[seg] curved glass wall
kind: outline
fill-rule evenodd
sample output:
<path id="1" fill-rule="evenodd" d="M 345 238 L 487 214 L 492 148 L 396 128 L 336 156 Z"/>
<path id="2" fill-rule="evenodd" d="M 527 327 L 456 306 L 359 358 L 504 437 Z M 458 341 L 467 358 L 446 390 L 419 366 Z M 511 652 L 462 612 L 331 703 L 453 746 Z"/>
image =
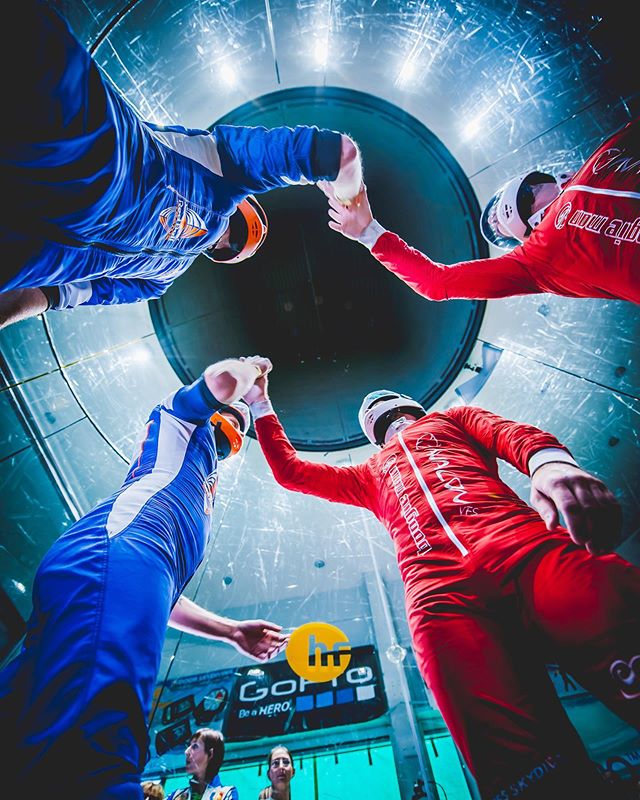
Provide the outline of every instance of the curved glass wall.
<path id="1" fill-rule="evenodd" d="M 637 89 L 624 34 L 603 3 L 597 22 L 591 8 L 569 9 L 535 1 L 517 8 L 500 3 L 415 4 L 380 2 L 366 6 L 356 2 L 297 4 L 284 0 L 269 4 L 244 0 L 231 4 L 138 1 L 127 5 L 93 0 L 86 4 L 60 3 L 80 38 L 94 49 L 97 61 L 143 116 L 158 122 L 203 127 L 262 95 L 289 88 L 327 86 L 365 92 L 406 110 L 442 140 L 465 174 L 481 207 L 508 176 L 534 166 L 570 168 L 637 110 Z M 374 765 L 377 746 L 391 747 L 399 795 L 407 798 L 420 775 L 434 798 L 439 783 L 451 797 L 475 792 L 417 671 L 406 624 L 402 588 L 390 539 L 376 521 L 357 510 L 286 492 L 274 483 L 255 441 L 250 440 L 241 458 L 222 466 L 209 553 L 186 592 L 200 604 L 232 618 L 268 618 L 290 628 L 318 618 L 341 627 L 354 647 L 374 646 L 387 706 L 379 716 L 366 721 L 248 741 L 228 741 L 228 769 L 253 771 L 272 745 L 281 739 L 302 754 L 305 772 L 316 758 L 334 759 L 370 746 Z M 8 605 L 27 618 L 34 572 L 47 547 L 71 522 L 119 485 L 149 409 L 180 382 L 159 344 L 147 304 L 50 314 L 0 331 L 2 361 L 0 459 L 2 515 L 1 588 Z M 640 469 L 638 440 L 640 311 L 629 303 L 538 295 L 489 302 L 464 364 L 434 408 L 463 400 L 548 429 L 566 443 L 583 467 L 598 474 L 620 498 L 625 514 L 625 540 L 618 552 L 640 564 L 637 479 Z M 157 754 L 156 738 L 166 727 L 162 693 L 176 681 L 226 670 L 249 670 L 253 664 L 227 646 L 168 631 L 150 733 L 154 750 L 147 774 L 165 778 L 184 769 L 181 745 Z M 554 676 L 564 703 L 598 763 L 638 751 L 639 738 L 583 693 Z M 372 452 L 367 445 L 331 453 L 309 452 L 304 456 L 330 464 L 360 463 Z M 7 611 L 4 655 L 19 636 L 20 627 Z M 526 500 L 527 479 L 505 468 L 504 476 Z M 437 219 L 445 244 L 451 232 L 444 213 Z"/>

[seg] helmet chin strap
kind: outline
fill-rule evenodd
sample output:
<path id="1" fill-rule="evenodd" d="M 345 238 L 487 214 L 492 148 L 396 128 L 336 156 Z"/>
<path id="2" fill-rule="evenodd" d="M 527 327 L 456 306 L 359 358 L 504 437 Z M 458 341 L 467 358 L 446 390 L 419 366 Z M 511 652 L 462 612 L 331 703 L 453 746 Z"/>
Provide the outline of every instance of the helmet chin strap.
<path id="1" fill-rule="evenodd" d="M 402 430 L 409 426 L 414 420 L 409 420 L 405 415 L 391 422 L 385 434 L 385 444 Z"/>

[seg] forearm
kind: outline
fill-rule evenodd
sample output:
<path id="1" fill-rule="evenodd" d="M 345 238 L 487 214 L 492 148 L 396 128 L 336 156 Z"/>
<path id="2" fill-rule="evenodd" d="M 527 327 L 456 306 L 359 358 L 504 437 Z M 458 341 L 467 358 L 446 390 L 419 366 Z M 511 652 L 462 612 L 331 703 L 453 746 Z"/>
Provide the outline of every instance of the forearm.
<path id="1" fill-rule="evenodd" d="M 418 294 L 434 301 L 453 299 L 492 299 L 538 292 L 542 291 L 522 264 L 511 254 L 489 259 L 478 259 L 447 265 L 434 261 L 418 250 L 411 247 L 398 236 L 383 229 L 374 221 L 359 240 L 371 250 L 374 257 Z M 374 242 L 370 243 L 371 233 L 380 233 Z"/>
<path id="2" fill-rule="evenodd" d="M 210 611 L 206 610 L 184 596 L 180 596 L 170 615 L 169 624 L 172 628 L 213 640 L 230 641 L 237 626 L 237 621 L 222 617 Z"/>
<path id="3" fill-rule="evenodd" d="M 370 508 L 370 503 L 366 481 L 361 474 L 363 467 L 351 466 L 347 467 L 311 462 L 300 458 L 283 429 L 268 400 L 251 404 L 256 434 L 263 453 L 277 483 L 287 489 L 311 495 L 334 502 Z"/>
<path id="4" fill-rule="evenodd" d="M 191 384 L 182 387 L 164 401 L 163 405 L 172 415 L 192 424 L 205 424 L 214 413 L 223 407 L 225 403 L 212 394 L 207 385 L 203 375 Z"/>
<path id="5" fill-rule="evenodd" d="M 46 311 L 48 307 L 48 299 L 40 288 L 23 288 L 0 293 L 0 329 L 27 318 L 35 316 Z"/>
<path id="6" fill-rule="evenodd" d="M 567 463 L 575 463 L 567 448 L 559 442 L 555 436 L 532 425 L 510 420 L 476 406 L 458 406 L 448 410 L 446 414 L 455 420 L 469 437 L 477 442 L 494 457 L 506 461 L 524 474 L 529 475 L 543 464 L 552 461 L 563 461 Z"/>
<path id="7" fill-rule="evenodd" d="M 363 180 L 361 156 L 358 148 L 355 142 L 349 137 L 342 133 L 341 140 L 341 145 L 340 166 L 338 174 L 333 184 L 334 191 L 337 199 L 341 202 L 345 203 L 351 201 L 359 193 Z"/>

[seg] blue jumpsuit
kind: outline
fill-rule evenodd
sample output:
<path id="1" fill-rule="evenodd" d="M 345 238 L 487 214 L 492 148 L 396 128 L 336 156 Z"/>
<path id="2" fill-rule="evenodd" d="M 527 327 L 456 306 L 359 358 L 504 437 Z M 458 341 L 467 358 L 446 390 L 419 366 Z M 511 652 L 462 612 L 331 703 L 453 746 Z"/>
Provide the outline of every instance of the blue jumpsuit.
<path id="1" fill-rule="evenodd" d="M 13 777 L 19 783 L 53 787 L 57 796 L 93 798 L 141 798 L 140 774 L 147 757 L 147 725 L 170 611 L 201 562 L 209 534 L 217 474 L 217 455 L 210 415 L 221 406 L 201 379 L 179 390 L 151 411 L 142 441 L 121 487 L 68 529 L 50 548 L 37 571 L 33 591 L 33 609 L 22 651 L 0 674 L 0 726 L 10 737 L 9 747 L 1 749 L 3 783 Z"/>
<path id="2" fill-rule="evenodd" d="M 336 179 L 340 164 L 341 134 L 312 126 L 266 128 L 218 125 L 211 132 L 174 126 L 163 129 L 141 120 L 136 112 L 105 77 L 59 15 L 37 0 L 23 0 L 19 8 L 30 36 L 22 38 L 15 63 L 0 53 L 0 64 L 21 78 L 8 81 L 2 105 L 12 124 L 0 126 L 0 157 L 6 210 L 0 220 L 0 292 L 16 288 L 72 285 L 66 305 L 130 303 L 160 296 L 196 257 L 220 238 L 239 202 L 248 195 L 294 184 Z M 214 137 L 223 177 L 167 145 L 153 131 L 167 131 L 189 137 Z"/>

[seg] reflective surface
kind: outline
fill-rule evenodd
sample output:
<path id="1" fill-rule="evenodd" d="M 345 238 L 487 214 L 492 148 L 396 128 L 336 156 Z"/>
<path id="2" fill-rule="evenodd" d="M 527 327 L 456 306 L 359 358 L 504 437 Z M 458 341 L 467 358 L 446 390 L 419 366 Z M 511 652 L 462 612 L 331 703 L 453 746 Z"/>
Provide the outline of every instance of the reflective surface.
<path id="1" fill-rule="evenodd" d="M 495 3 L 291 2 L 155 2 L 140 0 L 132 5 L 94 1 L 61 4 L 80 38 L 95 49 L 97 61 L 143 116 L 158 122 L 204 127 L 257 97 L 292 87 L 325 86 L 351 89 L 379 97 L 410 113 L 439 138 L 467 176 L 481 206 L 514 171 L 580 164 L 598 142 L 625 122 L 638 104 L 638 75 L 629 22 L 612 16 L 612 4 Z M 180 383 L 159 345 L 146 305 L 50 314 L 0 331 L 3 366 L 0 482 L 3 514 L 1 587 L 25 617 L 30 609 L 29 593 L 37 564 L 51 542 L 72 520 L 118 486 L 149 408 Z M 416 670 L 405 620 L 402 590 L 389 537 L 374 519 L 356 510 L 289 493 L 275 485 L 256 442 L 251 439 L 242 457 L 222 466 L 208 555 L 186 591 L 198 603 L 233 618 L 268 618 L 289 628 L 317 618 L 341 626 L 353 644 L 375 643 L 381 658 L 390 711 L 377 727 L 341 729 L 339 744 L 387 736 L 392 740 L 402 797 L 407 796 L 429 753 L 417 745 L 412 724 L 431 732 L 444 728 Z M 619 552 L 640 564 L 638 476 L 640 472 L 638 350 L 640 310 L 628 303 L 540 296 L 489 302 L 468 363 L 434 407 L 461 400 L 454 390 L 473 379 L 482 367 L 482 342 L 490 343 L 499 357 L 485 382 L 467 401 L 550 430 L 569 446 L 577 460 L 604 480 L 624 503 L 626 540 Z M 168 632 L 160 679 L 249 664 L 232 647 Z M 598 706 L 572 695 L 565 701 L 596 759 L 638 748 L 637 737 Z M 435 221 L 442 244 L 441 261 L 454 261 L 457 224 L 442 207 Z M 372 450 L 365 445 L 334 453 L 308 453 L 311 459 L 341 464 L 361 462 Z M 272 741 L 250 746 L 229 745 L 228 760 L 264 757 Z M 334 746 L 338 738 L 330 730 L 295 741 L 299 750 Z M 504 477 L 526 498 L 528 480 L 506 468 Z M 395 643 L 407 648 L 407 659 L 395 665 L 383 656 Z M 165 770 L 181 769 L 184 758 L 179 750 L 164 757 Z M 396 220 L 379 217 L 390 228 Z"/>

